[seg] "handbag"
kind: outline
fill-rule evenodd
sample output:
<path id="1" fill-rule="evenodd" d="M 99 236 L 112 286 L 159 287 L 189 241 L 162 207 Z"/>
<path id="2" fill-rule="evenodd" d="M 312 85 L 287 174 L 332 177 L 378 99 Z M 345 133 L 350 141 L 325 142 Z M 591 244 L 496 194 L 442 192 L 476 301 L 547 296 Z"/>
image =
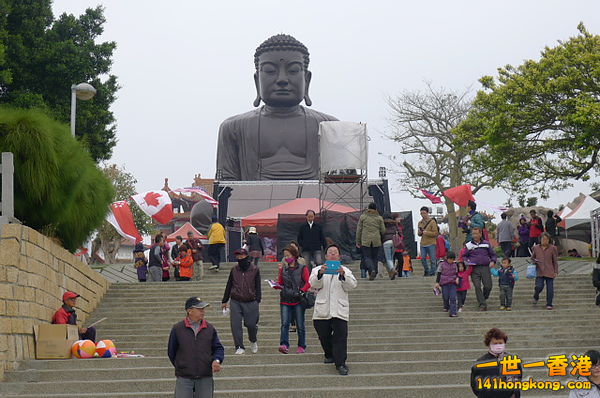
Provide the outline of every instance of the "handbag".
<path id="1" fill-rule="evenodd" d="M 526 270 L 526 278 L 531 279 L 532 279 L 536 278 L 537 274 L 537 268 L 535 264 L 528 264 Z"/>
<path id="2" fill-rule="evenodd" d="M 397 233 L 392 236 L 392 240 L 394 248 L 401 250 L 405 249 L 404 248 L 404 245 L 403 238 Z"/>
<path id="3" fill-rule="evenodd" d="M 300 299 L 300 304 L 304 309 L 308 309 L 313 308 L 316 300 L 316 296 L 315 293 L 311 292 L 302 292 Z"/>

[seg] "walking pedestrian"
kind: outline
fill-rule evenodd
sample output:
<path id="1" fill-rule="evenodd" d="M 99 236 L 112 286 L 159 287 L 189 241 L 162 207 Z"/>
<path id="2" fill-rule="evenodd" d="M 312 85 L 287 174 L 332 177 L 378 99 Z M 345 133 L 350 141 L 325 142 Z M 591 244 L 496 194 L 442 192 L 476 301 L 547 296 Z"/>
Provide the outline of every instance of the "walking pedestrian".
<path id="1" fill-rule="evenodd" d="M 385 231 L 382 238 L 383 244 L 382 244 L 388 275 L 391 280 L 394 280 L 397 274 L 394 265 L 394 255 L 397 248 L 394 243 L 394 239 L 400 239 L 400 232 L 397 220 L 397 214 L 388 214 L 384 219 Z"/>
<path id="2" fill-rule="evenodd" d="M 487 311 L 487 304 L 486 300 L 488 299 L 492 289 L 492 281 L 490 268 L 495 266 L 497 257 L 489 242 L 483 239 L 482 234 L 482 229 L 478 227 L 472 228 L 472 240 L 466 243 L 466 252 L 464 256 L 465 263 L 473 266 L 473 270 L 471 276 L 471 280 L 474 287 L 480 311 Z M 483 282 L 483 291 L 482 289 Z"/>
<path id="3" fill-rule="evenodd" d="M 302 256 L 311 270 L 313 269 L 313 263 L 315 267 L 323 264 L 323 258 L 322 251 L 324 247 L 326 247 L 325 239 L 321 225 L 315 222 L 315 212 L 312 210 L 307 210 L 305 214 L 306 219 L 306 223 L 303 223 L 299 230 L 297 238 L 301 251 Z"/>
<path id="4" fill-rule="evenodd" d="M 310 286 L 318 290 L 313 313 L 313 323 L 325 355 L 324 363 L 334 363 L 339 375 L 348 375 L 349 370 L 346 364 L 349 311 L 348 291 L 357 287 L 357 282 L 350 269 L 342 265 L 337 268 L 337 274 L 327 273 L 328 266 L 324 265 L 313 269 L 309 279 Z M 326 260 L 330 261 L 339 262 L 341 252 L 339 247 L 331 244 L 326 251 Z"/>
<path id="5" fill-rule="evenodd" d="M 258 347 L 257 339 L 259 316 L 259 305 L 261 301 L 261 284 L 259 268 L 249 262 L 248 253 L 245 249 L 239 249 L 235 251 L 238 264 L 231 269 L 230 273 L 222 301 L 222 310 L 230 309 L 230 324 L 236 351 L 235 354 L 242 355 L 245 353 L 245 347 L 243 341 L 243 336 L 242 321 L 247 330 L 252 353 L 258 353 Z"/>
<path id="6" fill-rule="evenodd" d="M 559 275 L 558 254 L 557 248 L 551 242 L 551 238 L 549 233 L 545 232 L 541 234 L 541 244 L 533 246 L 532 260 L 536 263 L 536 270 L 535 287 L 533 299 L 535 305 L 539 300 L 539 295 L 546 285 L 546 307 L 549 311 L 553 309 L 554 288 L 554 279 Z"/>
<path id="7" fill-rule="evenodd" d="M 435 219 L 431 218 L 429 214 L 429 207 L 424 206 L 419 210 L 422 218 L 418 224 L 418 234 L 421 238 L 420 244 L 421 248 L 420 252 L 421 256 L 421 260 L 424 270 L 424 276 L 431 276 L 435 275 L 437 268 L 436 246 L 437 242 L 437 237 L 439 234 L 439 228 Z M 427 257 L 429 255 L 429 262 L 428 264 Z"/>
<path id="8" fill-rule="evenodd" d="M 264 246 L 262 240 L 258 234 L 255 227 L 250 227 L 248 232 L 248 236 L 246 242 L 248 248 L 250 260 L 254 265 L 258 266 L 259 261 L 262 256 L 264 256 Z"/>
<path id="9" fill-rule="evenodd" d="M 218 334 L 214 326 L 205 320 L 205 308 L 210 305 L 197 297 L 190 297 L 185 303 L 186 316 L 184 320 L 177 323 L 172 327 L 168 342 L 168 356 L 175 369 L 176 380 L 175 393 L 175 398 L 212 398 L 214 391 L 213 374 L 220 371 L 224 358 L 224 348 L 220 341 Z"/>
<path id="10" fill-rule="evenodd" d="M 151 247 L 149 252 L 148 275 L 148 282 L 162 282 L 163 271 L 162 248 L 164 246 L 164 242 L 163 238 L 161 234 L 157 234 L 154 239 L 154 243 Z"/>
<path id="11" fill-rule="evenodd" d="M 193 260 L 194 274 L 194 280 L 199 280 L 203 279 L 204 275 L 203 264 L 203 246 L 200 239 L 195 237 L 192 231 L 188 231 L 187 235 L 187 239 L 186 243 L 191 251 L 192 256 Z"/>
<path id="12" fill-rule="evenodd" d="M 507 258 L 512 257 L 513 251 L 512 246 L 515 235 L 515 228 L 512 224 L 508 218 L 507 213 L 503 212 L 501 216 L 502 221 L 498 224 L 497 229 L 497 238 L 504 255 Z"/>
<path id="13" fill-rule="evenodd" d="M 373 281 L 376 277 L 378 269 L 377 267 L 379 250 L 382 245 L 382 236 L 386 230 L 383 218 L 378 213 L 376 203 L 369 203 L 368 209 L 360 216 L 357 226 L 356 237 L 356 246 L 360 248 L 365 262 L 365 266 L 369 275 L 369 280 Z"/>
<path id="14" fill-rule="evenodd" d="M 540 243 L 540 238 L 544 230 L 544 225 L 542 219 L 538 216 L 536 211 L 532 209 L 530 212 L 531 217 L 529 223 L 530 228 L 529 243 L 529 247 L 530 249 L 535 245 Z"/>
<path id="15" fill-rule="evenodd" d="M 288 354 L 290 345 L 289 340 L 290 325 L 293 318 L 295 322 L 298 337 L 298 345 L 296 353 L 300 354 L 306 351 L 305 309 L 300 303 L 302 293 L 308 292 L 310 288 L 308 267 L 299 263 L 299 255 L 296 249 L 289 245 L 283 252 L 284 256 L 282 262 L 279 266 L 278 284 L 281 286 L 280 297 L 281 330 L 279 351 L 284 354 Z"/>
<path id="16" fill-rule="evenodd" d="M 221 257 L 221 253 L 222 249 L 225 245 L 226 239 L 225 229 L 222 224 L 219 223 L 216 217 L 213 217 L 212 222 L 209 228 L 207 235 L 209 240 L 209 244 L 208 251 L 209 258 L 212 264 L 209 268 L 210 270 L 219 271 L 220 267 Z"/>
<path id="17" fill-rule="evenodd" d="M 148 269 L 147 267 L 148 261 L 144 253 L 144 246 L 142 242 L 138 242 L 135 246 L 133 252 L 134 262 L 134 266 L 136 270 L 139 282 L 146 282 L 147 278 Z"/>
<path id="18" fill-rule="evenodd" d="M 456 256 L 454 252 L 450 251 L 446 253 L 446 258 L 439 263 L 436 281 L 436 288 L 442 290 L 443 302 L 444 310 L 448 312 L 450 317 L 457 317 L 457 286 L 459 283 L 459 278 L 457 265 L 455 262 Z"/>
<path id="19" fill-rule="evenodd" d="M 528 257 L 532 254 L 529 249 L 529 240 L 530 228 L 525 217 L 523 215 L 519 220 L 518 232 L 519 238 L 519 246 L 517 252 L 517 257 Z"/>

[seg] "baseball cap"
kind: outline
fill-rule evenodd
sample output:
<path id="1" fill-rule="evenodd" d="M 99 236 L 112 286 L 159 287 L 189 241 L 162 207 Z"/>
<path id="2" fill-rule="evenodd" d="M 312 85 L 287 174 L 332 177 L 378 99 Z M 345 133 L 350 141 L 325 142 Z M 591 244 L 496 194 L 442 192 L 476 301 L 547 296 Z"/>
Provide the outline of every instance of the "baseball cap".
<path id="1" fill-rule="evenodd" d="M 187 310 L 193 308 L 197 308 L 201 309 L 206 307 L 210 305 L 209 303 L 204 302 L 198 297 L 191 297 L 185 301 L 185 309 Z"/>
<path id="2" fill-rule="evenodd" d="M 71 291 L 68 291 L 64 293 L 62 297 L 62 300 L 65 301 L 69 299 L 80 297 L 80 295 L 75 293 Z"/>
<path id="3" fill-rule="evenodd" d="M 237 255 L 248 255 L 248 253 L 246 249 L 241 248 L 236 250 L 235 250 L 234 254 Z"/>

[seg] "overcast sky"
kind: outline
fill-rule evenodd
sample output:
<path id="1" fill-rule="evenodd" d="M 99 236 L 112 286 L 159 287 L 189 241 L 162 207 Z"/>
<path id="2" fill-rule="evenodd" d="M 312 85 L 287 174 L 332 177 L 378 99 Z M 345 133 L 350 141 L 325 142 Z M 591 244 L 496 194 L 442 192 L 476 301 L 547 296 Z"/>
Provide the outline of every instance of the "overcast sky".
<path id="1" fill-rule="evenodd" d="M 343 120 L 366 122 L 371 139 L 369 173 L 376 178 L 378 166 L 390 166 L 380 152 L 393 153 L 393 145 L 382 137 L 387 128 L 388 110 L 384 98 L 404 90 L 423 90 L 426 81 L 452 90 L 479 89 L 478 79 L 484 75 L 495 74 L 497 67 L 508 64 L 519 65 L 526 59 L 538 59 L 541 50 L 577 34 L 577 24 L 582 20 L 591 33 L 600 34 L 600 2 L 596 0 L 494 1 L 319 1 L 307 0 L 300 2 L 268 1 L 126 0 L 54 0 L 55 15 L 65 12 L 79 15 L 88 7 L 103 4 L 107 21 L 102 39 L 117 42 L 113 71 L 122 87 L 113 106 L 117 122 L 117 143 L 111 163 L 122 165 L 137 178 L 139 191 L 162 188 L 164 177 L 169 177 L 171 188 L 190 186 L 195 172 L 209 178 L 214 176 L 217 134 L 220 123 L 229 116 L 251 110 L 255 93 L 252 76 L 254 49 L 267 38 L 278 33 L 291 34 L 307 46 L 311 55 L 310 69 L 313 73 L 311 88 L 313 108 Z M 429 201 L 411 199 L 410 195 L 402 193 L 391 177 L 393 210 L 416 210 Z M 569 201 L 580 192 L 589 193 L 589 183 L 579 183 L 573 189 L 553 194 L 546 204 L 553 206 Z M 500 205 L 506 201 L 506 194 L 495 192 L 482 192 L 477 199 Z"/>

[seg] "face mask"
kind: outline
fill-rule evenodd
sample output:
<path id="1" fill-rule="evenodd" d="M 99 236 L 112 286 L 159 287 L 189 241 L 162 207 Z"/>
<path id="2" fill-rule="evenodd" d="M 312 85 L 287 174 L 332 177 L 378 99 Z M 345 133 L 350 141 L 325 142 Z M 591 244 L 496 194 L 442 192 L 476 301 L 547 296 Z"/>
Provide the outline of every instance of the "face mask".
<path id="1" fill-rule="evenodd" d="M 502 353 L 505 349 L 505 344 L 503 343 L 499 344 L 492 344 L 488 347 L 490 347 L 490 352 L 497 355 Z"/>
<path id="2" fill-rule="evenodd" d="M 289 264 L 293 264 L 295 260 L 292 256 L 291 258 L 285 258 L 285 261 Z"/>

